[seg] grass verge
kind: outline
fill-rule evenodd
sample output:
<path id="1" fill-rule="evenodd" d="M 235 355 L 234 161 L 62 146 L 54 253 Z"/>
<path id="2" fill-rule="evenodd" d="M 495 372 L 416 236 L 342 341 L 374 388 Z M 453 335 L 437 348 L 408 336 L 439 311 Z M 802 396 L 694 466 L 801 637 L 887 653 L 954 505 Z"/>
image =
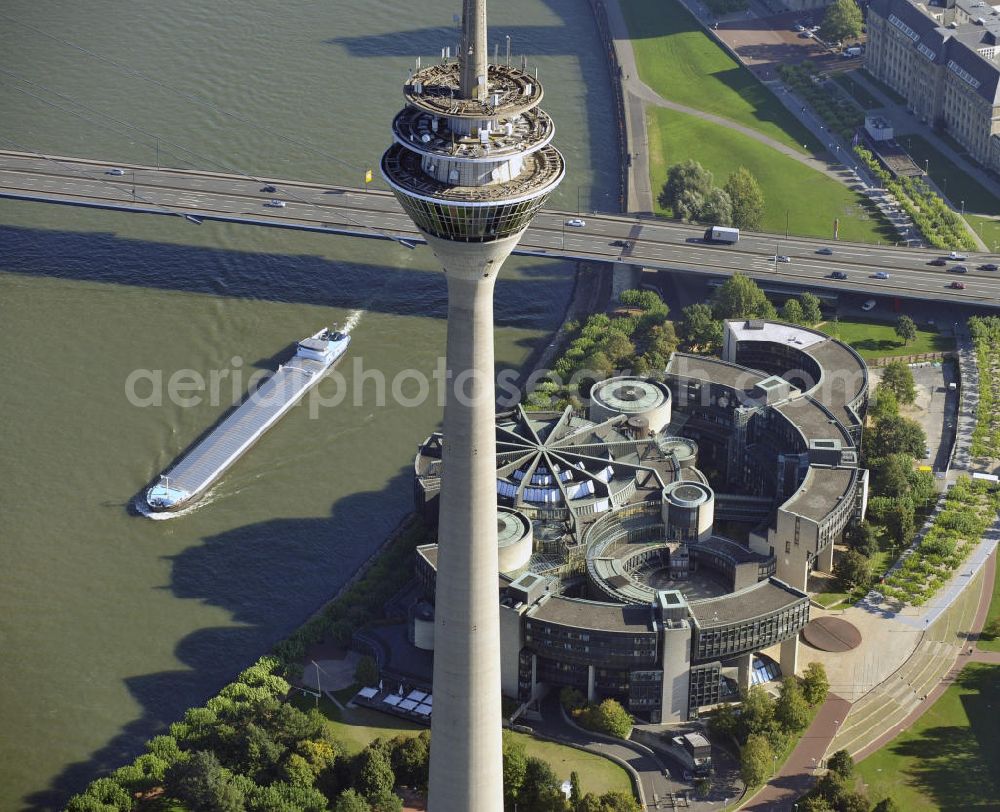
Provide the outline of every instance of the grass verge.
<path id="1" fill-rule="evenodd" d="M 765 198 L 765 213 L 762 230 L 783 234 L 787 223 L 790 234 L 832 239 L 834 219 L 840 219 L 840 239 L 864 242 L 888 241 L 895 238 L 891 226 L 876 215 L 869 215 L 863 198 L 825 175 L 737 131 L 681 113 L 652 108 L 647 111 L 651 183 L 655 196 L 665 183 L 667 170 L 670 165 L 692 157 L 713 173 L 717 185 L 722 185 L 730 173 L 745 165 L 757 178 Z M 657 207 L 659 214 L 669 213 Z"/>
<path id="2" fill-rule="evenodd" d="M 1000 738 L 997 734 L 996 711 L 992 708 L 1000 695 L 1000 666 L 972 663 L 964 668 L 956 681 L 908 731 L 861 762 L 857 767 L 858 774 L 867 785 L 869 797 L 875 801 L 891 795 L 900 807 L 910 812 L 996 809 L 995 803 L 1000 794 L 1000 773 L 995 768 L 1000 762 Z"/>
<path id="3" fill-rule="evenodd" d="M 831 336 L 847 343 L 867 360 L 884 357 L 917 355 L 925 353 L 944 352 L 954 348 L 954 340 L 932 329 L 918 327 L 917 338 L 907 346 L 896 335 L 892 324 L 880 323 L 872 321 L 843 320 L 820 324 L 818 329 Z"/>
<path id="4" fill-rule="evenodd" d="M 988 651 L 1000 651 L 1000 566 L 996 567 L 991 603 L 983 631 L 977 642 L 978 648 Z"/>
<path id="5" fill-rule="evenodd" d="M 990 250 L 996 253 L 1000 250 L 1000 220 L 982 216 L 966 214 L 966 219 Z"/>
<path id="6" fill-rule="evenodd" d="M 665 99 L 718 115 L 753 128 L 800 151 L 807 145 L 807 149 L 817 151 L 822 147 L 812 135 L 777 99 L 771 92 L 715 42 L 677 0 L 622 0 L 621 5 L 629 30 L 641 79 Z"/>

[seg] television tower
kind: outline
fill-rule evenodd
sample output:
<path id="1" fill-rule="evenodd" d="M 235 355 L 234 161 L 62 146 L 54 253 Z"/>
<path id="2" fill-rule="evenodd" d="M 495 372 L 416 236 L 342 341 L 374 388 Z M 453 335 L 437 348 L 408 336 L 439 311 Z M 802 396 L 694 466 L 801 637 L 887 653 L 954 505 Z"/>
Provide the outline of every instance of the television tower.
<path id="1" fill-rule="evenodd" d="M 435 639 L 429 805 L 431 812 L 503 812 L 495 426 L 493 291 L 497 274 L 531 220 L 564 176 L 564 158 L 550 143 L 555 132 L 551 118 L 538 107 L 544 93 L 536 77 L 511 65 L 508 44 L 505 63 L 489 64 L 485 0 L 464 0 L 457 60 L 445 48 L 440 62 L 422 68 L 419 61 L 404 87 L 405 108 L 393 118 L 393 143 L 381 159 L 381 172 L 409 217 L 419 227 L 445 271 L 448 289 L 447 369 L 449 376 L 443 426 L 444 438 L 435 605 Z"/>

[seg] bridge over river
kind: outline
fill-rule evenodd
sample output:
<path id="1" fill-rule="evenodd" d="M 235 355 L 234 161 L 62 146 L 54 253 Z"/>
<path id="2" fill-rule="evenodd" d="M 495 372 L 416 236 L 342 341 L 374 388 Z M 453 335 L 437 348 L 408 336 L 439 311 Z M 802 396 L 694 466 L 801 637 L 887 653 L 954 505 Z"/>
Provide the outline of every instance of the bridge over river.
<path id="1" fill-rule="evenodd" d="M 938 251 L 745 233 L 735 246 L 706 244 L 699 227 L 649 217 L 543 210 L 522 238 L 516 254 L 575 260 L 618 262 L 654 269 L 700 273 L 723 277 L 739 271 L 762 282 L 893 297 L 904 297 L 1000 308 L 1000 272 L 979 270 L 979 266 L 997 262 L 996 255 L 970 255 L 964 263 L 969 272 L 956 276 L 953 261 L 941 267 L 928 264 L 942 255 Z M 0 198 L 184 217 L 195 225 L 209 220 L 397 241 L 411 249 L 424 240 L 389 192 L 286 180 L 139 165 L 112 164 L 92 160 L 0 150 Z M 953 289 L 949 285 L 960 278 L 966 289 Z M 586 222 L 582 227 L 568 224 L 579 216 Z M 847 280 L 832 278 L 835 271 L 847 274 Z M 818 254 L 819 248 L 832 248 L 832 254 Z M 874 278 L 879 271 L 889 274 L 889 279 Z M 273 199 L 285 205 L 271 205 Z"/>

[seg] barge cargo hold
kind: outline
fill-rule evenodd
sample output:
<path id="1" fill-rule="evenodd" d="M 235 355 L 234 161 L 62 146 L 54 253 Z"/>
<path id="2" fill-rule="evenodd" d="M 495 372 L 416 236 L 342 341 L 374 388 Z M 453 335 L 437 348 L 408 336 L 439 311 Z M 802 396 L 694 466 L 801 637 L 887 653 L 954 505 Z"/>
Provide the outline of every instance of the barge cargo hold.
<path id="1" fill-rule="evenodd" d="M 299 342 L 294 357 L 282 366 L 212 431 L 166 473 L 161 475 L 159 482 L 146 490 L 144 497 L 147 508 L 155 512 L 176 511 L 193 503 L 269 429 L 301 399 L 344 355 L 351 340 L 349 334 L 326 328 Z"/>

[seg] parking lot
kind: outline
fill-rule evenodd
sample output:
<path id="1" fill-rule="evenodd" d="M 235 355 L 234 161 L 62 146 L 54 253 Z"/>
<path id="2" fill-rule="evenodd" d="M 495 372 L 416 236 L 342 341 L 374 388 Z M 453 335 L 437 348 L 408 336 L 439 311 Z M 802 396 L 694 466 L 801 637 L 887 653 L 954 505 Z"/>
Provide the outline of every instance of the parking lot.
<path id="1" fill-rule="evenodd" d="M 765 80 L 777 78 L 776 69 L 779 64 L 786 63 L 790 64 L 810 60 L 822 71 L 837 69 L 846 69 L 860 65 L 862 58 L 844 59 L 841 55 L 833 53 L 822 43 L 813 37 L 807 37 L 793 29 L 796 24 L 815 26 L 820 20 L 819 16 L 813 17 L 802 12 L 790 12 L 764 18 L 746 17 L 736 17 L 718 22 L 716 30 L 718 36 L 737 53 L 743 62 L 760 78 Z"/>

